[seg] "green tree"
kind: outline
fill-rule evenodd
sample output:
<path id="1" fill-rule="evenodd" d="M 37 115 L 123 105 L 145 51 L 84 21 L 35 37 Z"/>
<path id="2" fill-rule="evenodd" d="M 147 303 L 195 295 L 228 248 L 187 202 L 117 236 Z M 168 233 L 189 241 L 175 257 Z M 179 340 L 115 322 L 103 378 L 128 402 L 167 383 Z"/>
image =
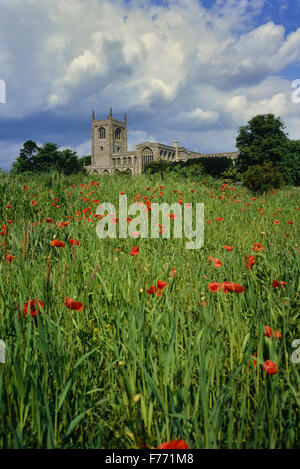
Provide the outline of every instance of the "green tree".
<path id="1" fill-rule="evenodd" d="M 284 173 L 286 182 L 290 184 L 296 185 L 300 185 L 300 140 L 289 140 L 288 145 L 288 150 L 284 156 L 280 164 L 281 169 Z"/>
<path id="2" fill-rule="evenodd" d="M 280 117 L 275 117 L 274 114 L 264 114 L 253 117 L 246 126 L 240 127 L 238 135 L 236 139 L 236 145 L 239 151 L 240 152 L 236 162 L 237 169 L 240 171 L 245 171 L 249 166 L 253 165 L 262 164 L 266 161 L 276 163 L 280 163 L 286 155 L 288 150 L 289 140 L 287 135 L 285 132 L 285 126 Z"/>
<path id="3" fill-rule="evenodd" d="M 49 171 L 53 169 L 59 170 L 60 165 L 59 161 L 60 155 L 59 149 L 59 145 L 53 143 L 47 142 L 49 143 L 45 143 L 40 149 L 35 159 L 34 171 Z"/>
<path id="4" fill-rule="evenodd" d="M 85 165 L 86 166 L 91 165 L 91 155 L 88 155 L 80 157 L 78 161 L 79 161 L 80 164 L 82 169 L 83 169 Z"/>
<path id="5" fill-rule="evenodd" d="M 77 153 L 72 151 L 69 148 L 59 152 L 58 162 L 57 160 L 58 168 L 58 170 L 64 173 L 65 174 L 72 174 L 80 171 L 82 168 L 77 156 Z"/>
<path id="6" fill-rule="evenodd" d="M 255 165 L 251 165 L 243 175 L 243 182 L 246 187 L 254 192 L 261 193 L 267 192 L 272 189 L 279 188 L 284 184 L 284 178 L 280 168 L 278 165 L 274 165 L 272 162 L 264 162 L 263 164 Z"/>
<path id="7" fill-rule="evenodd" d="M 34 141 L 29 140 L 24 143 L 23 147 L 20 151 L 19 156 L 13 164 L 12 169 L 12 173 L 20 173 L 28 171 L 33 171 L 35 166 L 35 160 L 40 149 Z"/>
<path id="8" fill-rule="evenodd" d="M 40 148 L 35 144 L 32 140 L 25 142 L 19 156 L 13 164 L 12 173 L 22 173 L 27 171 L 34 172 L 47 172 L 54 170 L 66 174 L 70 174 L 83 171 L 83 162 L 79 160 L 76 153 L 69 149 L 59 151 L 59 145 L 50 142 L 46 143 Z"/>

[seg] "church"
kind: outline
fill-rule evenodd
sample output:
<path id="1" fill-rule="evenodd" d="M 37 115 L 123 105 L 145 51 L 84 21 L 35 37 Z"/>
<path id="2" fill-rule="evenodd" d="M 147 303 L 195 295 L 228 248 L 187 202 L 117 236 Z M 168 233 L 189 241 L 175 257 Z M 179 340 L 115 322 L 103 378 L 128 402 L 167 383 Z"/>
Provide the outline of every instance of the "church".
<path id="1" fill-rule="evenodd" d="M 231 152 L 207 154 L 194 152 L 178 145 L 178 141 L 174 140 L 173 145 L 169 145 L 153 142 L 143 142 L 137 145 L 135 151 L 128 151 L 127 142 L 127 120 L 125 112 L 123 122 L 112 117 L 112 108 L 106 119 L 99 120 L 95 119 L 94 110 L 92 114 L 91 158 L 91 165 L 86 166 L 87 172 L 107 175 L 111 175 L 120 172 L 125 172 L 132 175 L 137 175 L 143 172 L 145 165 L 154 161 L 161 159 L 172 162 L 185 161 L 189 159 L 208 157 L 226 157 L 235 160 L 239 152 Z"/>

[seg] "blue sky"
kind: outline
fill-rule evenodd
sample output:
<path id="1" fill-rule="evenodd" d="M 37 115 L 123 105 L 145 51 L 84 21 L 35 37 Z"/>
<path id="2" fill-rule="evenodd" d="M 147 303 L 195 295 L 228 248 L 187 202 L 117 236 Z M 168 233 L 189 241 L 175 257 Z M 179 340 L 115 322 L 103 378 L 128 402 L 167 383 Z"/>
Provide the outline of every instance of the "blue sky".
<path id="1" fill-rule="evenodd" d="M 90 153 L 91 113 L 95 109 L 96 118 L 105 118 L 111 105 L 114 117 L 122 119 L 126 110 L 128 125 L 129 150 L 145 140 L 171 144 L 175 140 L 189 149 L 202 152 L 231 151 L 235 149 L 235 140 L 239 127 L 246 124 L 252 116 L 259 113 L 272 112 L 284 120 L 290 137 L 300 139 L 300 105 L 292 102 L 292 81 L 300 78 L 300 0 L 107 0 L 0 0 L 0 79 L 5 80 L 7 91 L 5 104 L 0 103 L 0 168 L 9 169 L 25 141 L 31 139 L 41 145 L 49 141 L 74 150 L 81 156 Z"/>

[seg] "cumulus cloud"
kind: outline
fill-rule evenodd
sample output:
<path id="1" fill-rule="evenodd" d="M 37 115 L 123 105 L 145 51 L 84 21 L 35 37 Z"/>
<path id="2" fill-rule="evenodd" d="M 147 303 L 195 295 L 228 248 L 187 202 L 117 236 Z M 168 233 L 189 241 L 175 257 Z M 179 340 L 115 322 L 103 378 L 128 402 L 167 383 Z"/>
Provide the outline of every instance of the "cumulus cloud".
<path id="1" fill-rule="evenodd" d="M 269 20 L 263 24 L 257 24 L 256 19 L 264 7 L 266 0 L 217 0 L 212 8 L 206 9 L 199 0 L 170 0 L 162 6 L 146 0 L 42 0 L 0 0 L 0 77 L 7 82 L 7 104 L 0 107 L 2 121 L 25 119 L 40 112 L 47 112 L 52 120 L 55 116 L 79 118 L 94 109 L 105 116 L 110 105 L 117 112 L 127 111 L 131 128 L 132 146 L 144 138 L 169 142 L 174 138 L 183 139 L 186 146 L 194 145 L 200 151 L 210 137 L 212 147 L 222 134 L 231 136 L 256 113 L 273 112 L 285 119 L 296 136 L 298 108 L 291 101 L 290 81 L 275 76 L 285 68 L 300 62 L 300 28 L 287 34 L 284 26 Z M 81 144 L 77 142 L 72 146 L 85 152 L 90 132 L 90 124 L 87 120 L 87 133 Z M 225 150 L 233 149 L 235 138 L 224 137 Z"/>

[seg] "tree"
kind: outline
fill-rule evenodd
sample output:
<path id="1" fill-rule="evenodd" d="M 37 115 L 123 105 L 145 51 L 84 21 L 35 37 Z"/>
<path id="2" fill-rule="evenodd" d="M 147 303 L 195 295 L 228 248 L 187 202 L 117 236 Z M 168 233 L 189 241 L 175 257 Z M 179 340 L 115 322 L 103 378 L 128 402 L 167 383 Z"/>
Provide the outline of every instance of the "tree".
<path id="1" fill-rule="evenodd" d="M 284 156 L 280 165 L 284 172 L 286 181 L 290 184 L 296 185 L 300 185 L 300 140 L 289 140 L 288 146 L 288 150 Z"/>
<path id="2" fill-rule="evenodd" d="M 37 172 L 47 172 L 54 170 L 68 174 L 79 172 L 83 170 L 83 163 L 78 158 L 76 153 L 69 149 L 59 151 L 59 145 L 50 142 L 46 143 L 41 147 L 38 147 L 32 140 L 25 142 L 19 156 L 13 164 L 12 171 L 14 173 L 22 173 L 26 171 Z"/>
<path id="3" fill-rule="evenodd" d="M 88 166 L 91 165 L 91 155 L 88 155 L 80 157 L 78 161 L 79 161 L 80 164 L 82 169 L 84 169 L 84 166 Z"/>
<path id="4" fill-rule="evenodd" d="M 59 170 L 60 164 L 59 160 L 60 158 L 59 145 L 53 143 L 47 142 L 49 143 L 45 143 L 40 149 L 35 159 L 34 171 L 49 171 L 53 169 Z"/>
<path id="5" fill-rule="evenodd" d="M 268 191 L 272 189 L 279 188 L 283 185 L 284 181 L 283 175 L 279 166 L 275 165 L 271 162 L 265 162 L 260 165 L 251 165 L 243 175 L 243 182 L 246 187 L 254 192 L 263 193 Z"/>
<path id="6" fill-rule="evenodd" d="M 58 170 L 63 172 L 65 174 L 72 174 L 78 172 L 82 169 L 81 165 L 77 157 L 77 153 L 70 150 L 71 149 L 66 149 L 62 151 L 61 151 L 59 155 L 58 164 Z"/>
<path id="7" fill-rule="evenodd" d="M 20 173 L 28 171 L 33 171 L 35 164 L 35 159 L 40 149 L 34 141 L 29 140 L 24 143 L 23 147 L 20 151 L 19 156 L 13 164 L 12 171 L 16 173 Z"/>
<path id="8" fill-rule="evenodd" d="M 171 168 L 174 163 L 159 158 L 159 159 L 145 165 L 144 169 L 144 173 L 145 172 L 152 174 L 158 172 L 160 173 L 161 179 L 163 182 L 164 178 L 164 171 Z"/>
<path id="9" fill-rule="evenodd" d="M 275 163 L 280 163 L 284 158 L 288 150 L 289 140 L 287 135 L 285 132 L 285 126 L 280 117 L 275 118 L 274 114 L 266 114 L 253 117 L 246 126 L 240 127 L 238 135 L 236 139 L 236 145 L 239 151 L 240 152 L 236 162 L 237 169 L 240 171 L 245 171 L 249 166 L 263 163 L 267 161 Z"/>

